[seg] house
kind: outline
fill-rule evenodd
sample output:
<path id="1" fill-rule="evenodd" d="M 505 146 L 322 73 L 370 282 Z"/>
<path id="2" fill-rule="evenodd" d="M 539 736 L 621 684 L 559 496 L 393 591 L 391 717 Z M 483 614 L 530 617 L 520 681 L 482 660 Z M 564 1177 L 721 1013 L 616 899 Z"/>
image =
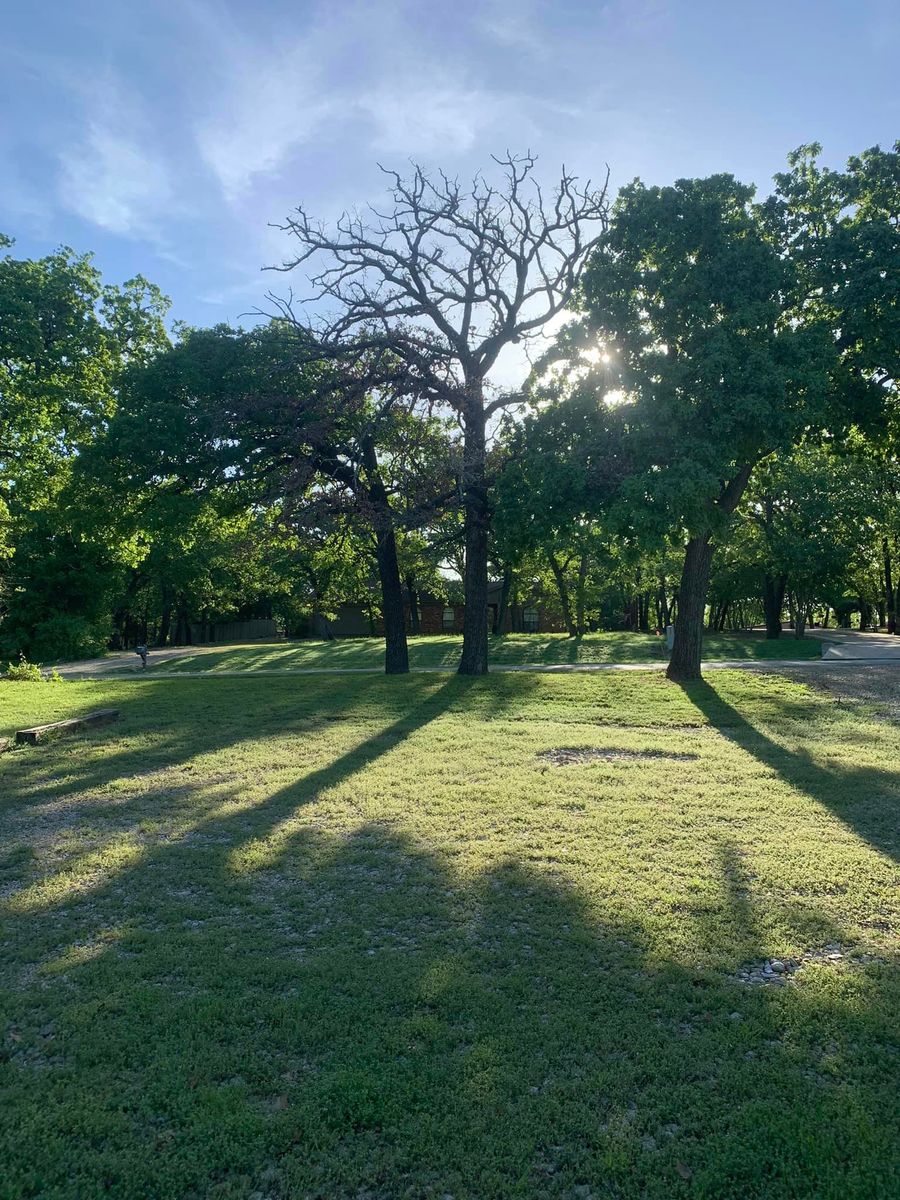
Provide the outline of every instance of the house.
<path id="1" fill-rule="evenodd" d="M 496 633 L 534 633 L 565 632 L 565 627 L 558 610 L 535 595 L 524 602 L 508 602 L 501 631 L 497 626 L 501 602 L 502 583 L 496 582 L 488 586 L 488 616 L 490 631 Z M 339 606 L 333 618 L 318 615 L 310 624 L 308 636 L 324 638 L 355 638 L 382 635 L 383 627 L 380 617 L 361 605 L 348 603 Z M 425 591 L 418 593 L 419 633 L 425 635 L 448 634 L 462 634 L 464 627 L 464 604 Z M 412 631 L 413 625 L 410 603 L 406 601 L 407 630 Z"/>
<path id="2" fill-rule="evenodd" d="M 565 632 L 565 627 L 560 614 L 553 606 L 548 605 L 538 596 L 529 597 L 525 603 L 507 603 L 502 628 L 497 628 L 501 604 L 502 582 L 495 582 L 488 585 L 488 620 L 491 631 L 495 633 L 534 633 Z M 419 624 L 421 634 L 462 633 L 464 626 L 464 605 L 450 601 L 431 593 L 423 592 L 419 595 Z M 407 605 L 407 627 L 412 627 Z"/>

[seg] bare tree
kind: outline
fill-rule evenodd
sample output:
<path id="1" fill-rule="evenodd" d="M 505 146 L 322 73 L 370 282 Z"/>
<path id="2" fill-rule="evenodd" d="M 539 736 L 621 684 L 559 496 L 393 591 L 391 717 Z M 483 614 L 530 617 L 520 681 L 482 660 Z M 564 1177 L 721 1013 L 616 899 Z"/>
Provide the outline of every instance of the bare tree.
<path id="1" fill-rule="evenodd" d="M 564 169 L 551 197 L 545 198 L 534 172 L 534 155 L 497 158 L 504 182 L 494 187 L 479 175 L 467 189 L 441 172 L 433 178 L 415 163 L 409 179 L 389 170 L 391 207 L 386 212 L 345 213 L 332 229 L 315 223 L 301 207 L 280 228 L 298 239 L 300 251 L 279 269 L 289 272 L 313 259 L 311 304 L 332 310 L 314 325 L 317 339 L 333 356 L 369 354 L 376 348 L 387 348 L 408 368 L 410 384 L 424 401 L 449 407 L 456 415 L 463 433 L 461 484 L 465 509 L 465 622 L 460 674 L 484 674 L 488 665 L 487 586 L 491 509 L 486 464 L 489 419 L 515 398 L 492 389 L 487 378 L 505 346 L 537 336 L 547 323 L 566 308 L 587 258 L 606 226 L 608 177 L 599 189 L 583 185 Z M 282 318 L 297 320 L 292 300 L 272 296 Z"/>

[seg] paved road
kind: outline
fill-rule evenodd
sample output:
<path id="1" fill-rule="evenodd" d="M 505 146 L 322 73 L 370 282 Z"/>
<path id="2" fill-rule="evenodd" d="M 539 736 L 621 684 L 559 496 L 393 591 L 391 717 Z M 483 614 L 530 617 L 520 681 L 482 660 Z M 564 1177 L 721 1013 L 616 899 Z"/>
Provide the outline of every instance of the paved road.
<path id="1" fill-rule="evenodd" d="M 823 641 L 823 661 L 881 661 L 900 662 L 900 637 L 879 633 L 842 630 L 815 630 L 811 635 Z"/>
<path id="2" fill-rule="evenodd" d="M 126 671 L 137 673 L 144 673 L 139 657 L 132 651 L 110 653 L 101 658 L 58 664 L 54 668 L 65 677 L 88 678 Z M 148 671 L 158 664 L 174 660 L 185 656 L 219 652 L 224 649 L 235 649 L 230 646 L 213 646 L 204 647 L 181 647 L 150 650 Z"/>

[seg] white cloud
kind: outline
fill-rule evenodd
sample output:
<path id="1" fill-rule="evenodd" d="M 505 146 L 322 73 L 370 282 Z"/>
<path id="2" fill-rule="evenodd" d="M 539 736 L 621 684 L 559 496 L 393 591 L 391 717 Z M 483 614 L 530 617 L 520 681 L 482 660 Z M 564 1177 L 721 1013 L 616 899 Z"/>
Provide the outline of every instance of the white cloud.
<path id="1" fill-rule="evenodd" d="M 256 176 L 278 170 L 295 148 L 312 137 L 322 123 L 334 110 L 334 101 L 324 98 L 319 73 L 302 43 L 278 54 L 269 54 L 263 58 L 252 53 L 229 53 L 222 64 L 223 84 L 218 94 L 215 114 L 199 121 L 194 132 L 202 158 L 217 178 L 227 199 L 235 200 L 250 186 Z"/>
<path id="2" fill-rule="evenodd" d="M 476 27 L 495 42 L 507 48 L 542 57 L 549 51 L 549 40 L 546 28 L 541 29 L 533 4 L 529 5 L 526 0 L 486 0 L 476 20 Z"/>
<path id="3" fill-rule="evenodd" d="M 166 166 L 144 146 L 136 133 L 123 130 L 99 120 L 90 120 L 85 138 L 79 144 L 61 154 L 60 200 L 69 210 L 112 233 L 123 234 L 148 233 L 157 218 L 169 207 L 173 198 L 173 190 Z"/>
<path id="4" fill-rule="evenodd" d="M 480 91 L 432 83 L 428 88 L 385 87 L 358 100 L 355 106 L 373 122 L 373 148 L 378 151 L 407 155 L 436 153 L 453 154 L 465 153 L 471 148 L 484 128 L 498 119 L 502 105 L 498 98 Z"/>

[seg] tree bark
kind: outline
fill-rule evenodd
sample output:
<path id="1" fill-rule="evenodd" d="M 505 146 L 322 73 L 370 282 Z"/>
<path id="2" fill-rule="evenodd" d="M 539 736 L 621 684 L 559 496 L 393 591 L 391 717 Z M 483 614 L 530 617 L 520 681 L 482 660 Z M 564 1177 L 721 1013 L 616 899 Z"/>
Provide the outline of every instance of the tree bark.
<path id="1" fill-rule="evenodd" d="M 158 647 L 163 647 L 167 644 L 170 634 L 171 628 L 172 606 L 171 598 L 166 594 L 163 603 L 160 625 L 157 641 Z"/>
<path id="2" fill-rule="evenodd" d="M 892 635 L 898 633 L 895 589 L 893 577 L 893 565 L 888 536 L 883 536 L 882 541 L 882 549 L 884 568 L 885 592 L 885 601 L 887 632 Z"/>
<path id="3" fill-rule="evenodd" d="M 382 611 L 385 639 L 385 673 L 390 675 L 408 673 L 409 667 L 405 622 L 404 601 L 396 548 L 394 529 L 390 527 L 376 534 L 376 554 L 382 598 Z"/>
<path id="4" fill-rule="evenodd" d="M 176 618 L 176 635 L 175 640 L 177 645 L 191 645 L 191 636 L 190 619 L 185 598 L 180 596 L 177 603 Z"/>
<path id="5" fill-rule="evenodd" d="M 421 630 L 418 593 L 414 574 L 410 573 L 407 577 L 406 582 L 410 616 L 410 632 L 414 635 L 420 634 Z"/>
<path id="6" fill-rule="evenodd" d="M 712 557 L 711 530 L 707 530 L 704 534 L 693 537 L 687 543 L 685 559 L 677 601 L 678 616 L 675 626 L 675 638 L 667 673 L 669 679 L 679 681 L 700 678 L 704 618 Z M 730 481 L 724 483 L 713 508 L 728 516 L 733 513 L 746 489 L 755 461 L 750 461 L 743 464 Z"/>
<path id="7" fill-rule="evenodd" d="M 767 639 L 773 640 L 780 638 L 782 631 L 782 613 L 786 583 L 785 575 L 775 577 L 768 573 L 763 578 L 763 605 L 764 609 Z"/>
<path id="8" fill-rule="evenodd" d="M 794 639 L 801 640 L 804 638 L 807 618 L 807 607 L 806 603 L 799 595 L 794 602 Z"/>
<path id="9" fill-rule="evenodd" d="M 568 636 L 572 637 L 576 636 L 576 629 L 572 619 L 571 605 L 568 586 L 565 578 L 564 569 L 559 563 L 552 551 L 548 551 L 548 561 L 555 580 L 560 600 L 565 627 Z"/>
<path id="10" fill-rule="evenodd" d="M 669 679 L 678 682 L 701 678 L 702 639 L 705 608 L 712 556 L 711 535 L 707 533 L 690 539 L 687 544 L 684 564 L 678 595 L 678 618 L 675 628 L 675 638 L 667 673 Z"/>
<path id="11" fill-rule="evenodd" d="M 509 600 L 512 584 L 512 570 L 508 567 L 504 567 L 503 571 L 501 589 L 498 608 L 497 612 L 495 634 L 503 634 L 505 620 L 509 605 Z"/>
<path id="12" fill-rule="evenodd" d="M 464 576 L 465 598 L 463 644 L 458 673 L 466 675 L 482 675 L 488 672 L 488 545 L 490 518 L 486 472 L 486 423 L 481 380 L 469 386 L 466 405 L 463 463 L 465 549 L 465 572 Z"/>
<path id="13" fill-rule="evenodd" d="M 576 635 L 580 637 L 586 633 L 585 607 L 586 580 L 589 561 L 587 552 L 582 552 L 580 558 L 576 589 L 575 620 Z"/>
<path id="14" fill-rule="evenodd" d="M 638 595 L 638 629 L 642 632 L 649 633 L 649 593 L 641 591 Z"/>
<path id="15" fill-rule="evenodd" d="M 667 596 L 666 583 L 665 576 L 661 576 L 660 579 L 657 601 L 657 609 L 660 628 L 664 632 L 666 627 L 670 622 L 670 608 Z"/>
<path id="16" fill-rule="evenodd" d="M 382 601 L 382 615 L 385 639 L 385 673 L 389 675 L 409 673 L 404 598 L 398 559 L 393 518 L 387 493 L 379 471 L 376 451 L 373 441 L 367 440 L 362 447 L 366 475 L 367 499 L 372 509 L 372 526 L 375 534 L 376 554 Z"/>

